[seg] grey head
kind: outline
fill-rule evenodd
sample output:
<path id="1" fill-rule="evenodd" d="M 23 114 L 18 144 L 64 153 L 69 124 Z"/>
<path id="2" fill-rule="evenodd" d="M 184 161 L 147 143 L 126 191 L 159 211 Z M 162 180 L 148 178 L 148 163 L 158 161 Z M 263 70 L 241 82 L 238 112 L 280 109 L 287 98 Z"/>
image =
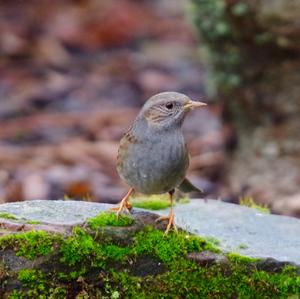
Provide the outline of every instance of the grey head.
<path id="1" fill-rule="evenodd" d="M 137 119 L 141 119 L 146 120 L 148 125 L 159 130 L 164 130 L 172 128 L 181 126 L 186 115 L 191 109 L 202 107 L 207 104 L 200 102 L 196 101 L 192 101 L 189 97 L 181 93 L 173 92 L 163 92 L 153 96 L 145 103 L 138 116 Z"/>

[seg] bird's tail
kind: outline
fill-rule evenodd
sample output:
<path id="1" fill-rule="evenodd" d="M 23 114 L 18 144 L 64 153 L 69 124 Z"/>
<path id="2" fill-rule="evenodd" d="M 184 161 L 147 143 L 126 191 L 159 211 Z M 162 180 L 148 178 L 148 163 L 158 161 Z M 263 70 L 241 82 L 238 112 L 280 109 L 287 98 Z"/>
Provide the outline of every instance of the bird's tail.
<path id="1" fill-rule="evenodd" d="M 177 188 L 182 192 L 184 193 L 197 192 L 202 193 L 203 195 L 204 191 L 199 188 L 195 187 L 186 177 Z"/>

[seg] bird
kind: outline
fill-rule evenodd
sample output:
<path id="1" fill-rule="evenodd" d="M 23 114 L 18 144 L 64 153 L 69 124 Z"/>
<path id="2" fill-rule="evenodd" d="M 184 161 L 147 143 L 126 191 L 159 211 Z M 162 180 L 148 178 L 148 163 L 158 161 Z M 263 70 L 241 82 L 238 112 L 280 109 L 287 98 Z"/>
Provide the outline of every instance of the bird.
<path id="1" fill-rule="evenodd" d="M 133 123 L 129 128 L 120 141 L 117 158 L 117 171 L 121 179 L 131 187 L 117 207 L 112 209 L 116 211 L 118 218 L 123 209 L 129 213 L 132 207 L 129 201 L 129 197 L 136 192 L 148 195 L 168 193 L 171 202 L 169 215 L 160 217 L 155 221 L 160 221 L 169 220 L 165 232 L 166 235 L 172 229 L 177 232 L 178 231 L 174 220 L 173 195 L 176 187 L 184 193 L 200 190 L 196 187 L 186 178 L 186 174 L 189 164 L 189 155 L 185 141 L 181 129 L 183 122 L 188 112 L 196 108 L 202 108 L 208 104 L 198 101 L 194 101 L 184 94 L 170 91 L 156 94 L 147 100 L 135 119 Z"/>

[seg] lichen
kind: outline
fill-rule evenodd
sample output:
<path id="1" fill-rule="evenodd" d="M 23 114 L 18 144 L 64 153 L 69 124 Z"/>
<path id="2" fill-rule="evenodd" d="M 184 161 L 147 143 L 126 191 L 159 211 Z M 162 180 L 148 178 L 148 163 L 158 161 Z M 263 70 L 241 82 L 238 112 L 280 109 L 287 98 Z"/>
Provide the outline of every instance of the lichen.
<path id="1" fill-rule="evenodd" d="M 207 61 L 208 79 L 206 85 L 208 95 L 214 97 L 219 94 L 227 96 L 232 94 L 234 91 L 250 81 L 257 79 L 257 73 L 261 66 L 261 61 L 256 57 L 260 57 L 263 53 L 273 53 L 272 57 L 273 62 L 280 50 L 277 44 L 274 35 L 261 25 L 255 18 L 255 6 L 250 5 L 242 0 L 231 1 L 221 0 L 193 0 L 189 11 L 201 38 L 201 47 L 202 61 Z"/>
<path id="2" fill-rule="evenodd" d="M 204 42 L 202 46 L 202 53 L 211 63 L 213 67 L 210 72 L 209 85 L 212 87 L 210 93 L 216 93 L 216 89 L 222 92 L 229 93 L 232 89 L 241 85 L 243 80 L 241 67 L 242 55 L 241 51 L 238 45 L 239 38 L 236 31 L 232 25 L 229 17 L 228 8 L 225 0 L 213 0 L 209 1 L 205 0 L 193 0 L 193 4 L 191 14 Z M 242 14 L 244 18 L 249 10 L 245 6 L 236 5 L 232 7 L 232 12 L 237 17 L 241 17 L 236 14 Z"/>

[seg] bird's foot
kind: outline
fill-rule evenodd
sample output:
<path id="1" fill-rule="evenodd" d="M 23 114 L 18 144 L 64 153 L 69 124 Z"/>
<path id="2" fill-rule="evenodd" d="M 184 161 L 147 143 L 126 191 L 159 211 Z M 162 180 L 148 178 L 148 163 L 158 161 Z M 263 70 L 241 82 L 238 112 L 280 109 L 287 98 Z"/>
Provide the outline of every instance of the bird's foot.
<path id="1" fill-rule="evenodd" d="M 156 219 L 155 222 L 159 222 L 161 221 L 168 220 L 168 222 L 166 230 L 165 229 L 164 235 L 167 235 L 170 229 L 171 229 L 172 227 L 177 234 L 178 230 L 177 227 L 174 221 L 174 213 L 172 210 L 168 216 L 162 216 Z"/>
<path id="2" fill-rule="evenodd" d="M 112 211 L 116 211 L 117 219 L 124 208 L 126 212 L 130 214 L 130 210 L 132 209 L 132 205 L 129 203 L 129 199 L 130 195 L 135 191 L 133 190 L 135 189 L 131 188 L 130 189 L 128 192 L 121 201 L 118 207 L 109 209 Z"/>
<path id="3" fill-rule="evenodd" d="M 124 198 L 120 203 L 118 207 L 112 208 L 109 210 L 116 212 L 117 217 L 119 217 L 120 213 L 124 210 L 129 214 L 130 214 L 130 210 L 132 209 L 132 205 L 129 202 L 127 198 Z"/>

